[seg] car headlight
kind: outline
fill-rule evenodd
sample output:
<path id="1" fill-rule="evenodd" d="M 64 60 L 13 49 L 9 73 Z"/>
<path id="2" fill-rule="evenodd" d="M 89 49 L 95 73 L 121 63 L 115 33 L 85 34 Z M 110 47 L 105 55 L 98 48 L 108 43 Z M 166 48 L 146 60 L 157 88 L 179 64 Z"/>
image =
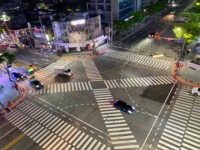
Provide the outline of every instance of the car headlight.
<path id="1" fill-rule="evenodd" d="M 128 113 L 132 114 L 133 112 L 129 110 L 128 109 Z"/>
<path id="2" fill-rule="evenodd" d="M 19 78 L 16 79 L 19 80 Z"/>
<path id="3" fill-rule="evenodd" d="M 39 88 L 39 85 L 36 85 L 37 88 Z"/>

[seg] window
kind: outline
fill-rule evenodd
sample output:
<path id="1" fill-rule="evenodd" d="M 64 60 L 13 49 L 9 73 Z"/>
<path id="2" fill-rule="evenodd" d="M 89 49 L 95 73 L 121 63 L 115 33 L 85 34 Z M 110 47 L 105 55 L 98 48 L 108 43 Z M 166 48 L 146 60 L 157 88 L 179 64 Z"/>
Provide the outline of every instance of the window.
<path id="1" fill-rule="evenodd" d="M 111 0 L 106 0 L 106 3 L 111 3 Z"/>
<path id="2" fill-rule="evenodd" d="M 104 5 L 97 5 L 97 9 L 100 10 L 104 10 Z"/>
<path id="3" fill-rule="evenodd" d="M 106 9 L 107 11 L 111 11 L 111 5 L 106 5 Z"/>
<path id="4" fill-rule="evenodd" d="M 132 8 L 131 6 L 130 8 L 126 9 L 123 10 L 119 12 L 119 19 L 124 19 L 128 17 L 129 17 L 129 13 L 134 10 Z"/>
<path id="5" fill-rule="evenodd" d="M 119 10 L 125 9 L 129 7 L 133 7 L 134 3 L 134 1 L 130 0 L 120 0 L 119 3 Z"/>

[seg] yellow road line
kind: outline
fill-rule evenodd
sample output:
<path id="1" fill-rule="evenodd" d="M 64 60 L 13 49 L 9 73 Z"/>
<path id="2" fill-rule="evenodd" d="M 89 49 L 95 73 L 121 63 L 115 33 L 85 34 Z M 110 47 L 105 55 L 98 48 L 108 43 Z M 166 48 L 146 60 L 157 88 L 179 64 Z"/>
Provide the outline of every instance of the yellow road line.
<path id="1" fill-rule="evenodd" d="M 21 134 L 16 138 L 4 147 L 2 150 L 7 150 L 15 144 L 25 136 L 25 134 L 23 133 Z"/>

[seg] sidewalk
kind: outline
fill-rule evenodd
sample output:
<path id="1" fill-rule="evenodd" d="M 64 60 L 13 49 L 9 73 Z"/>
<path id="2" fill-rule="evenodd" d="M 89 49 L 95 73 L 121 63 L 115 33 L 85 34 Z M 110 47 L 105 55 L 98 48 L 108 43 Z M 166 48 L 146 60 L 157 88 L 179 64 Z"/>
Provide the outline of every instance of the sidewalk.
<path id="1" fill-rule="evenodd" d="M 3 87 L 0 91 L 0 104 L 1 102 L 0 108 L 0 112 L 2 113 L 6 112 L 5 108 L 8 108 L 10 110 L 14 107 L 21 101 L 25 98 L 26 94 L 26 91 L 25 86 L 21 85 L 23 84 L 17 83 L 18 87 L 18 90 L 15 90 L 17 89 L 12 87 L 15 85 L 15 82 L 10 81 L 8 76 L 7 73 L 1 72 L 0 73 L 0 83 Z"/>
<path id="2" fill-rule="evenodd" d="M 196 87 L 200 87 L 200 72 L 199 70 L 195 70 L 191 68 L 188 67 L 187 62 L 188 60 L 192 60 L 194 57 L 194 51 L 193 53 L 194 48 L 194 44 L 190 44 L 187 48 L 187 49 L 191 49 L 192 51 L 185 55 L 182 62 L 181 62 L 183 65 L 183 67 L 179 68 L 178 74 L 176 76 L 175 73 L 175 65 L 173 66 L 172 71 L 172 75 L 175 75 L 177 80 L 180 82 L 189 86 Z"/>

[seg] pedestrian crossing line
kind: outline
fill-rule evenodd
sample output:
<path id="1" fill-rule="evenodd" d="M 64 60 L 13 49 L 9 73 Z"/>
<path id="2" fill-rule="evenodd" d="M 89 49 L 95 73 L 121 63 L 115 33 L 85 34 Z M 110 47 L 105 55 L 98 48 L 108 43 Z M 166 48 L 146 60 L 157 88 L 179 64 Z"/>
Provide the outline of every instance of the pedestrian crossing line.
<path id="1" fill-rule="evenodd" d="M 183 86 L 180 90 L 179 94 L 175 103 L 172 111 L 167 122 L 158 144 L 157 146 L 157 150 L 173 149 L 177 149 L 177 150 L 181 149 L 185 149 L 185 150 L 189 149 L 193 149 L 195 150 L 200 149 L 200 143 L 198 139 L 200 138 L 200 130 L 199 126 L 200 122 L 199 112 L 195 115 L 199 117 L 199 118 L 194 119 L 193 113 L 194 115 L 196 112 L 195 106 L 197 106 L 198 110 L 200 110 L 200 105 L 195 105 L 200 101 L 197 99 L 189 93 L 187 88 Z"/>
<path id="2" fill-rule="evenodd" d="M 172 77 L 168 76 L 153 76 L 151 77 L 145 77 L 135 78 L 119 79 L 108 80 L 104 80 L 104 82 L 106 86 L 106 88 L 110 89 L 115 88 L 128 88 L 132 87 L 149 86 L 157 85 L 168 84 L 172 84 L 174 83 L 174 79 Z"/>
<path id="3" fill-rule="evenodd" d="M 53 84 L 49 85 L 44 87 L 44 88 L 40 90 L 36 90 L 34 89 L 30 91 L 29 92 L 29 93 L 34 95 L 41 94 L 59 93 L 64 92 L 68 92 L 83 91 L 92 90 L 92 87 L 90 82 L 73 82 L 69 83 L 55 84 Z"/>
<path id="4" fill-rule="evenodd" d="M 96 100 L 100 109 L 101 114 L 106 126 L 108 133 L 111 138 L 111 142 L 116 150 L 118 149 L 139 148 L 139 146 L 133 134 L 120 111 L 114 108 L 114 110 L 112 104 L 114 100 L 110 92 L 107 88 L 103 88 L 105 89 L 93 89 L 93 92 Z M 125 140 L 120 138 L 120 136 L 124 136 L 129 137 Z M 106 107 L 101 107 L 104 106 Z M 106 99 L 106 103 L 105 101 Z"/>
<path id="5" fill-rule="evenodd" d="M 124 60 L 125 61 L 132 62 L 144 65 L 153 67 L 166 70 L 170 67 L 171 62 L 166 60 L 163 60 L 155 58 L 148 56 L 147 56 L 136 54 L 131 53 L 127 52 L 123 52 L 109 49 L 109 50 L 106 51 L 106 53 L 104 53 L 104 56 L 111 57 L 118 59 Z"/>
<path id="6" fill-rule="evenodd" d="M 153 76 L 151 77 L 147 77 L 131 78 L 121 79 L 103 80 L 103 81 L 108 89 L 119 88 L 129 88 L 134 87 L 149 86 L 167 84 L 172 84 L 174 83 L 174 79 L 172 77 L 168 76 Z M 70 92 L 81 91 L 85 91 L 92 90 L 91 82 L 73 82 L 69 83 L 53 84 L 45 86 L 43 89 L 39 90 L 34 90 L 34 89 L 28 92 L 33 95 L 42 94 L 58 93 L 65 92 Z"/>
<path id="7" fill-rule="evenodd" d="M 43 68 L 38 71 L 36 71 L 34 75 L 35 75 L 35 77 L 39 80 L 41 80 L 54 73 L 54 68 L 58 66 L 62 66 L 71 65 L 69 64 L 73 61 L 65 61 L 59 60 Z"/>
<path id="8" fill-rule="evenodd" d="M 68 124 L 68 123 L 53 115 L 44 110 L 42 116 L 38 117 L 37 112 L 37 110 L 41 112 L 42 108 L 40 108 L 36 105 L 31 102 L 26 100 L 21 103 L 16 109 L 5 115 L 5 118 L 28 136 L 37 143 L 44 149 L 48 150 L 67 149 L 69 148 L 74 149 L 78 149 L 85 150 L 89 148 L 90 149 L 103 150 L 107 150 L 111 149 L 111 148 L 100 141 L 99 141 L 91 136 L 89 134 L 85 133 L 74 126 Z M 23 106 L 25 106 L 25 110 L 24 108 Z M 34 112 L 31 110 L 35 110 Z"/>
<path id="9" fill-rule="evenodd" d="M 98 70 L 95 64 L 92 60 L 87 60 L 89 61 L 82 61 L 82 63 L 85 69 L 87 76 L 90 81 L 102 81 L 103 79 Z"/>

